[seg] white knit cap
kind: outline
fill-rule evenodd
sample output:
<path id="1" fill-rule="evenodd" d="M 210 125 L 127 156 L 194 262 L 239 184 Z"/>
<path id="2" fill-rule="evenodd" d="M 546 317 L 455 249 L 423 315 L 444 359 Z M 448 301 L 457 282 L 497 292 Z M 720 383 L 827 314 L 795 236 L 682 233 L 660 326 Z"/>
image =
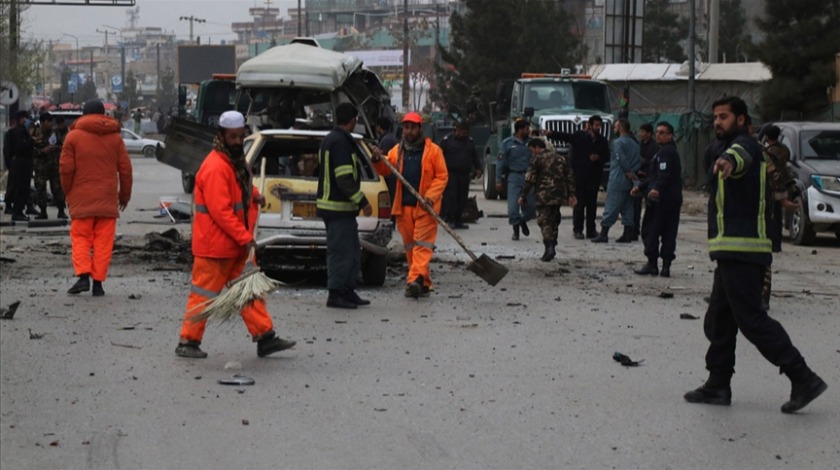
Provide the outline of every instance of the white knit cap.
<path id="1" fill-rule="evenodd" d="M 240 112 L 236 111 L 227 111 L 222 113 L 219 119 L 219 126 L 223 128 L 230 129 L 237 129 L 245 127 L 245 121 L 244 117 Z"/>

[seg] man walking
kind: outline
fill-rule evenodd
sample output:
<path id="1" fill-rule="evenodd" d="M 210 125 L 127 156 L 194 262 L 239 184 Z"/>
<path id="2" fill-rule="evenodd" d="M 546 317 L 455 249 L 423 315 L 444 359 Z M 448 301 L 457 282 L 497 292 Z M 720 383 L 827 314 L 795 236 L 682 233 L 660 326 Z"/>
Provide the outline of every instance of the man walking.
<path id="1" fill-rule="evenodd" d="M 454 133 L 446 135 L 440 145 L 445 159 L 449 178 L 443 198 L 443 218 L 454 229 L 467 229 L 470 227 L 462 222 L 462 216 L 467 204 L 470 180 L 481 176 L 481 170 L 482 164 L 478 156 L 473 139 L 469 136 L 470 126 L 465 120 L 456 124 Z"/>
<path id="2" fill-rule="evenodd" d="M 61 150 L 66 134 L 66 125 L 63 130 L 53 127 L 54 120 L 51 114 L 46 112 L 40 115 L 40 126 L 34 136 L 35 148 L 34 166 L 35 170 L 35 201 L 41 212 L 35 219 L 48 220 L 47 207 L 47 183 L 49 183 L 54 202 L 58 210 L 57 218 L 68 219 L 65 210 L 65 200 L 59 173 L 59 161 Z"/>
<path id="3" fill-rule="evenodd" d="M 546 142 L 541 138 L 532 138 L 528 145 L 533 155 L 518 202 L 523 206 L 526 202 L 527 195 L 534 189 L 536 201 L 536 218 L 542 234 L 545 250 L 541 260 L 546 262 L 550 261 L 555 257 L 558 234 L 558 228 L 561 221 L 560 209 L 562 204 L 568 204 L 574 208 L 576 204 L 574 177 L 570 166 L 564 157 L 546 149 Z"/>
<path id="4" fill-rule="evenodd" d="M 573 210 L 573 230 L 575 239 L 583 239 L 584 221 L 586 230 L 586 238 L 593 239 L 598 236 L 596 225 L 597 197 L 601 181 L 604 165 L 610 155 L 609 142 L 600 134 L 603 123 L 602 117 L 593 114 L 589 119 L 584 129 L 574 133 L 554 132 L 547 132 L 546 136 L 550 139 L 563 141 L 571 145 L 570 155 L 575 178 L 576 196 L 578 203 Z"/>
<path id="5" fill-rule="evenodd" d="M 675 257 L 676 244 L 682 201 L 682 177 L 681 162 L 673 137 L 674 130 L 670 123 L 663 121 L 656 125 L 656 138 L 660 148 L 650 163 L 647 174 L 648 178 L 632 189 L 630 194 L 636 197 L 646 192 L 646 208 L 641 231 L 644 247 L 644 253 L 649 261 L 641 268 L 634 271 L 638 275 L 659 275 L 670 278 L 670 266 Z M 658 267 L 658 260 L 662 257 L 662 271 Z"/>
<path id="6" fill-rule="evenodd" d="M 192 317 L 201 313 L 201 306 L 209 299 L 219 295 L 227 283 L 240 275 L 244 269 L 250 250 L 256 247 L 252 229 L 258 218 L 259 208 L 265 204 L 265 199 L 253 185 L 251 172 L 245 159 L 243 143 L 246 134 L 244 116 L 236 111 L 225 111 L 219 118 L 219 126 L 214 142 L 214 148 L 205 159 L 195 177 L 192 249 L 193 255 L 192 283 L 180 334 L 180 339 L 175 351 L 176 355 L 187 358 L 205 358 L 208 354 L 200 349 L 207 320 L 193 321 Z M 292 347 L 297 343 L 277 337 L 263 297 L 246 305 L 240 313 L 253 341 L 257 343 L 257 356 L 263 357 Z"/>
<path id="7" fill-rule="evenodd" d="M 614 130 L 619 136 L 613 143 L 613 149 L 610 159 L 610 173 L 607 190 L 607 196 L 601 223 L 601 230 L 599 236 L 590 241 L 597 243 L 607 243 L 609 230 L 621 213 L 621 221 L 624 228 L 623 234 L 615 241 L 619 243 L 628 243 L 633 241 L 634 227 L 634 198 L 630 193 L 631 189 L 640 183 L 636 175 L 640 167 L 640 155 L 639 144 L 631 137 L 629 120 L 620 117 L 615 123 Z"/>
<path id="8" fill-rule="evenodd" d="M 651 161 L 660 148 L 653 137 L 653 128 L 651 124 L 645 123 L 640 126 L 638 132 L 638 137 L 640 149 L 640 169 L 637 173 L 638 180 L 644 180 Z M 643 205 L 643 198 L 633 197 L 634 205 L 634 226 L 632 240 L 630 241 L 635 241 L 639 239 L 641 228 L 641 216 Z"/>
<path id="9" fill-rule="evenodd" d="M 761 308 L 761 289 L 764 270 L 772 261 L 771 242 L 767 236 L 767 217 L 769 213 L 765 183 L 765 162 L 758 144 L 748 133 L 746 125 L 747 106 L 739 97 L 725 97 L 713 103 L 715 135 L 724 143 L 725 151 L 714 161 L 710 182 L 708 229 L 710 258 L 717 263 L 711 296 L 704 323 L 704 331 L 710 343 L 706 356 L 706 367 L 710 375 L 704 386 L 683 395 L 688 402 L 721 405 L 731 405 L 731 378 L 734 373 L 736 342 L 738 330 L 757 347 L 760 353 L 792 381 L 791 399 L 781 406 L 782 413 L 794 413 L 807 405 L 827 389 L 827 384 L 810 369 L 782 326 Z"/>
<path id="10" fill-rule="evenodd" d="M 530 236 L 530 231 L 526 221 L 533 219 L 535 214 L 535 198 L 532 192 L 525 195 L 525 204 L 519 206 L 518 198 L 524 185 L 525 174 L 529 166 L 532 154 L 527 144 L 530 133 L 530 122 L 521 119 L 514 122 L 514 135 L 505 139 L 502 143 L 502 152 L 496 168 L 496 190 L 501 192 L 503 178 L 507 177 L 507 199 L 509 223 L 513 228 L 512 240 L 519 240 L 520 231 L 525 236 Z"/>
<path id="11" fill-rule="evenodd" d="M 355 292 L 356 280 L 360 270 L 361 249 L 358 234 L 358 226 L 356 218 L 360 210 L 366 217 L 372 213 L 372 209 L 361 189 L 361 178 L 359 149 L 350 133 L 356 126 L 358 112 L 353 104 L 343 103 L 336 107 L 336 125 L 323 141 L 319 151 L 318 189 L 316 203 L 317 215 L 324 220 L 327 231 L 327 243 L 328 307 L 351 309 L 370 304 L 368 300 L 363 299 Z"/>
<path id="12" fill-rule="evenodd" d="M 439 212 L 442 204 L 442 198 L 448 178 L 445 160 L 441 149 L 428 138 L 423 136 L 422 125 L 422 118 L 417 112 L 409 112 L 404 117 L 402 123 L 402 142 L 390 150 L 386 158 L 435 212 Z M 403 240 L 408 268 L 406 283 L 405 296 L 417 299 L 421 296 L 428 296 L 433 287 L 429 266 L 435 246 L 438 222 L 423 206 L 416 196 L 398 180 L 391 213 L 396 217 L 397 227 Z M 377 171 L 382 175 L 387 175 L 392 172 L 381 160 L 382 156 L 374 152 L 372 159 Z"/>
<path id="13" fill-rule="evenodd" d="M 60 159 L 60 170 L 61 184 L 67 199 L 72 220 L 70 230 L 73 263 L 75 275 L 79 278 L 67 293 L 76 294 L 91 290 L 90 278 L 93 278 L 92 296 L 101 296 L 105 294 L 102 284 L 106 279 L 112 255 L 117 219 L 130 200 L 133 180 L 131 164 L 116 120 L 104 115 L 104 105 L 97 98 L 84 103 L 83 116 L 74 122 L 62 148 Z"/>

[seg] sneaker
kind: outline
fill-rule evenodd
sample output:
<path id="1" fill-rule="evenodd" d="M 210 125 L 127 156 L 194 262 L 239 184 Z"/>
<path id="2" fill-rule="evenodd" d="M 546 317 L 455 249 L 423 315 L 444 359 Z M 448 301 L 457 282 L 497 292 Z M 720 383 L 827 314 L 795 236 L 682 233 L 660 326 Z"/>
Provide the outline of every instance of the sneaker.
<path id="1" fill-rule="evenodd" d="M 794 413 L 808 405 L 812 401 L 821 395 L 827 389 L 827 385 L 820 377 L 811 372 L 811 377 L 801 382 L 793 382 L 790 400 L 782 405 L 781 410 L 784 413 Z"/>
<path id="2" fill-rule="evenodd" d="M 191 358 L 207 358 L 207 353 L 199 349 L 200 342 L 196 341 L 186 341 L 178 344 L 175 351 L 176 355 L 180 357 Z"/>
<path id="3" fill-rule="evenodd" d="M 92 290 L 92 295 L 95 297 L 105 296 L 105 292 L 102 286 L 102 282 L 100 281 L 95 281 L 94 279 Z"/>
<path id="4" fill-rule="evenodd" d="M 704 385 L 692 391 L 688 392 L 684 395 L 684 399 L 691 403 L 696 403 L 729 406 L 731 403 L 731 388 L 711 388 L 704 384 Z"/>
<path id="5" fill-rule="evenodd" d="M 289 349 L 296 345 L 296 341 L 287 340 L 277 337 L 272 333 L 269 337 L 259 340 L 257 344 L 257 355 L 261 358 L 277 352 Z"/>
<path id="6" fill-rule="evenodd" d="M 90 291 L 90 281 L 88 275 L 84 275 L 80 276 L 76 283 L 67 291 L 70 294 L 77 294 L 83 292 Z"/>

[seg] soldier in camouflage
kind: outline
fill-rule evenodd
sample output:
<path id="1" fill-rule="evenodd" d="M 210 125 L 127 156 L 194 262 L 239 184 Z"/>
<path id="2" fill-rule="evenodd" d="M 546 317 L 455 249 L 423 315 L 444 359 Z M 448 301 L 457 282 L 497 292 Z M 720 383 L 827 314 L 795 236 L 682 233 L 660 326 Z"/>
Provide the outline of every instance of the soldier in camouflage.
<path id="1" fill-rule="evenodd" d="M 519 205 L 523 205 L 527 202 L 525 197 L 531 190 L 535 188 L 536 204 L 536 216 L 537 222 L 541 229 L 545 250 L 541 260 L 546 262 L 555 258 L 559 224 L 561 220 L 560 206 L 567 203 L 570 207 L 574 207 L 577 202 L 575 195 L 575 183 L 572 169 L 564 157 L 552 151 L 546 150 L 546 142 L 541 138 L 533 138 L 527 143 L 533 155 L 525 179 L 525 183 L 518 200 Z"/>
<path id="2" fill-rule="evenodd" d="M 40 213 L 35 219 L 47 219 L 47 183 L 49 183 L 55 204 L 58 209 L 57 217 L 61 219 L 68 219 L 65 210 L 65 199 L 61 184 L 59 172 L 59 160 L 61 149 L 67 130 L 62 117 L 56 118 L 57 128 L 53 128 L 54 121 L 52 116 L 45 112 L 40 115 L 40 126 L 35 132 L 33 136 L 35 148 L 34 157 L 34 170 L 35 176 L 34 181 L 36 193 L 35 200 L 40 209 Z"/>

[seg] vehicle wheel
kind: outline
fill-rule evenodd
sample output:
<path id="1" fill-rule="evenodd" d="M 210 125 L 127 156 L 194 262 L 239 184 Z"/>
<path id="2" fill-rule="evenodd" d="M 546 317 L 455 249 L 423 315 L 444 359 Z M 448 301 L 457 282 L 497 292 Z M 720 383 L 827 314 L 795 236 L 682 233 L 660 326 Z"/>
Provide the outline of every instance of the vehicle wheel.
<path id="1" fill-rule="evenodd" d="M 149 146 L 147 146 L 143 148 L 142 153 L 145 158 L 154 158 L 155 156 L 155 147 Z"/>
<path id="2" fill-rule="evenodd" d="M 792 243 L 796 245 L 808 245 L 812 244 L 815 238 L 815 233 L 807 215 L 807 201 L 803 200 L 800 208 L 794 209 L 791 215 L 789 231 Z"/>
<path id="3" fill-rule="evenodd" d="M 382 286 L 385 282 L 387 266 L 387 259 L 386 255 L 378 255 L 368 254 L 367 259 L 362 269 L 362 278 L 365 284 L 369 286 Z"/>
<path id="4" fill-rule="evenodd" d="M 192 194 L 195 184 L 195 176 L 189 173 L 182 172 L 182 185 L 184 192 L 188 194 Z"/>
<path id="5" fill-rule="evenodd" d="M 493 165 L 485 164 L 485 170 L 483 174 L 483 183 L 484 195 L 486 200 L 494 200 L 498 198 L 498 193 L 495 186 L 495 180 L 496 178 L 495 173 L 496 167 Z"/>

